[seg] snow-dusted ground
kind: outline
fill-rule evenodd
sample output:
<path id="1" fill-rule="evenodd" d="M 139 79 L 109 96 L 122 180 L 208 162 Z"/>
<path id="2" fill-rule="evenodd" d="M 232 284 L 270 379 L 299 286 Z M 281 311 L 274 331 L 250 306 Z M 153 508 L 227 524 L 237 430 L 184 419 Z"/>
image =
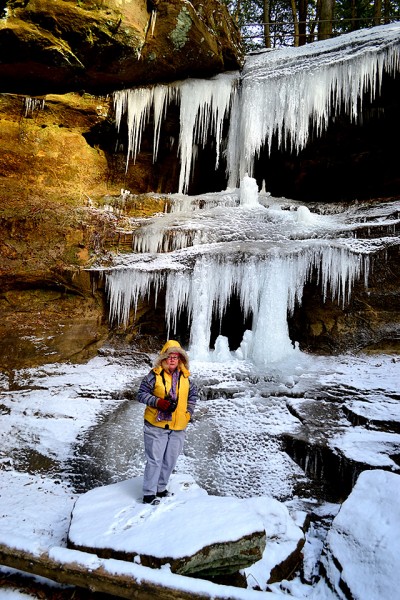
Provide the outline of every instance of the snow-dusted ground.
<path id="1" fill-rule="evenodd" d="M 111 350 L 83 365 L 50 365 L 17 373 L 12 382 L 3 377 L 1 384 L 1 433 L 0 542 L 38 554 L 65 547 L 71 511 L 79 493 L 98 485 L 122 481 L 141 474 L 143 469 L 142 430 L 142 407 L 132 399 L 139 380 L 148 370 L 148 364 L 140 364 L 133 353 L 116 353 Z M 389 356 L 367 356 L 313 357 L 297 352 L 288 360 L 267 372 L 257 374 L 253 366 L 243 361 L 192 363 L 192 372 L 203 391 L 194 422 L 189 428 L 186 448 L 178 463 L 178 473 L 189 475 L 211 495 L 245 498 L 268 496 L 283 503 L 293 513 L 305 507 L 295 490 L 300 482 L 305 491 L 311 484 L 299 467 L 282 451 L 278 436 L 283 432 L 296 430 L 298 423 L 285 404 L 291 398 L 312 396 L 316 391 L 353 388 L 369 399 L 370 412 L 385 418 L 382 394 L 392 395 L 393 403 L 386 408 L 392 420 L 400 370 L 400 358 Z M 270 586 L 272 595 L 288 594 L 295 598 L 329 598 L 331 593 L 320 584 L 312 586 L 296 580 Z M 341 449 L 350 455 L 356 451 L 368 457 L 371 431 L 349 426 L 349 431 L 357 431 L 357 435 L 342 435 Z M 305 548 L 305 573 L 315 574 L 323 541 L 321 531 L 310 531 Z M 334 517 L 339 508 L 308 496 L 306 502 Z M 178 585 L 191 585 L 212 595 L 212 583 L 185 580 Z M 187 536 L 196 536 L 188 511 Z M 74 446 L 78 438 L 85 451 L 79 454 Z M 385 444 L 378 441 L 375 451 L 385 453 Z M 145 576 L 158 580 L 160 573 L 148 571 Z M 238 597 L 245 597 L 251 590 L 237 590 Z M 165 581 L 178 576 L 163 571 Z M 5 588 L 0 591 L 0 599 L 6 598 Z M 8 591 L 13 600 L 18 594 Z M 393 590 L 397 575 L 393 572 Z"/>

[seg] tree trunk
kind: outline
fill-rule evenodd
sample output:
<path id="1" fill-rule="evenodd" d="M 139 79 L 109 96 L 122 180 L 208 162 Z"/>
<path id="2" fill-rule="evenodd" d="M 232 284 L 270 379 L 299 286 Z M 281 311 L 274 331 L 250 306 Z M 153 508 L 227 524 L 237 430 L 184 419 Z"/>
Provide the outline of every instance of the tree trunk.
<path id="1" fill-rule="evenodd" d="M 332 37 L 332 30 L 333 8 L 333 4 L 334 0 L 321 0 L 321 9 L 319 17 L 318 36 L 318 40 L 323 40 L 328 39 Z"/>
<path id="2" fill-rule="evenodd" d="M 296 0 L 291 0 L 291 8 L 293 20 L 294 28 L 294 46 L 298 46 L 299 44 L 299 26 L 297 13 Z"/>
<path id="3" fill-rule="evenodd" d="M 384 0 L 384 24 L 386 24 L 390 23 L 391 5 L 391 4 L 390 0 Z"/>
<path id="4" fill-rule="evenodd" d="M 298 46 L 305 45 L 307 41 L 306 34 L 307 16 L 308 0 L 299 0 L 299 31 Z"/>
<path id="5" fill-rule="evenodd" d="M 188 592 L 192 579 L 178 576 L 171 588 L 166 584 L 154 582 L 146 579 L 145 568 L 139 578 L 130 573 L 132 563 L 117 560 L 99 559 L 95 556 L 62 548 L 63 554 L 71 552 L 70 561 L 52 559 L 49 555 L 45 554 L 38 556 L 27 551 L 19 550 L 0 544 L 0 564 L 11 567 L 23 572 L 35 574 L 59 583 L 88 589 L 92 591 L 111 595 L 129 600 L 172 600 L 206 600 L 210 597 L 206 584 L 201 591 Z M 99 563 L 98 568 L 84 566 L 85 555 L 91 560 L 97 559 Z M 218 599 L 227 598 L 222 587 L 220 596 L 213 593 L 213 598 Z M 80 554 L 83 558 L 83 563 L 79 564 Z"/>
<path id="6" fill-rule="evenodd" d="M 381 24 L 382 14 L 382 0 L 374 0 L 374 25 L 376 26 Z"/>
<path id="7" fill-rule="evenodd" d="M 356 0 L 351 0 L 351 31 L 354 31 L 358 29 L 357 12 L 357 5 Z"/>
<path id="8" fill-rule="evenodd" d="M 264 39 L 265 47 L 267 48 L 271 48 L 271 44 L 270 23 L 270 0 L 263 0 L 263 11 L 264 33 Z"/>

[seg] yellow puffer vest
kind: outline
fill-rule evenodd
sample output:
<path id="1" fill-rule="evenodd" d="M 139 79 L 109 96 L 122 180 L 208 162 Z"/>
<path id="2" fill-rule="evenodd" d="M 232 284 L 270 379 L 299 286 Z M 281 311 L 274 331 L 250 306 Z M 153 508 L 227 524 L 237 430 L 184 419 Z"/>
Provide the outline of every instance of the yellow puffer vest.
<path id="1" fill-rule="evenodd" d="M 178 401 L 177 408 L 172 414 L 172 421 L 156 421 L 158 410 L 159 409 L 147 406 L 144 415 L 145 420 L 155 426 L 162 428 L 168 428 L 174 430 L 185 430 L 190 419 L 190 415 L 187 409 L 187 403 L 189 391 L 189 372 L 182 364 L 180 369 L 181 375 L 179 380 Z M 158 366 L 153 369 L 156 376 L 154 391 L 154 395 L 160 398 L 164 398 L 171 388 L 172 376 L 164 370 L 165 388 L 161 375 L 162 367 Z"/>

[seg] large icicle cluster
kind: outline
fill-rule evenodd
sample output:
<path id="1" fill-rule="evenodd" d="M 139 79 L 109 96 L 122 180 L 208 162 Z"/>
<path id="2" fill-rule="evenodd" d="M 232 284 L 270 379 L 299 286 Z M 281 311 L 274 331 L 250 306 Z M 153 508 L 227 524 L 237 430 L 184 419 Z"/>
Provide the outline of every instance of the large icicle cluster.
<path id="1" fill-rule="evenodd" d="M 329 118 L 340 110 L 343 106 L 352 119 L 357 120 L 361 112 L 363 94 L 369 90 L 372 99 L 379 90 L 384 70 L 393 74 L 400 69 L 400 23 L 394 23 L 339 36 L 340 37 L 295 48 L 283 48 L 248 56 L 240 80 L 239 93 L 236 93 L 239 73 L 225 73 L 208 80 L 190 79 L 165 85 L 119 91 L 114 94 L 117 127 L 120 127 L 121 118 L 126 112 L 129 136 L 127 158 L 135 160 L 140 147 L 142 132 L 152 114 L 154 119 L 154 144 L 153 159 L 157 158 L 161 122 L 171 101 L 180 103 L 180 133 L 178 151 L 181 163 L 179 192 L 187 193 L 197 146 L 214 136 L 216 144 L 216 168 L 220 158 L 223 122 L 230 112 L 230 125 L 227 154 L 229 187 L 236 187 L 246 173 L 252 174 L 254 159 L 263 147 L 271 148 L 272 139 L 276 136 L 280 146 L 299 151 L 307 143 L 311 124 L 315 133 L 319 134 L 326 128 Z"/>
<path id="2" fill-rule="evenodd" d="M 179 183 L 179 193 L 186 193 L 189 185 L 192 163 L 196 156 L 195 149 L 196 145 L 205 145 L 209 136 L 214 137 L 216 144 L 216 168 L 219 162 L 223 123 L 230 109 L 232 96 L 236 89 L 238 73 L 225 73 L 208 80 L 196 79 L 189 79 L 165 85 L 124 90 L 114 93 L 114 101 L 117 127 L 120 128 L 122 115 L 126 112 L 128 131 L 128 145 L 127 158 L 135 160 L 140 147 L 142 133 L 152 114 L 154 119 L 154 134 L 153 161 L 157 158 L 161 122 L 171 101 L 180 102 L 180 123 L 179 152 L 181 167 Z"/>
<path id="3" fill-rule="evenodd" d="M 343 108 L 355 122 L 361 113 L 363 94 L 369 92 L 372 100 L 379 90 L 384 70 L 392 74 L 400 69 L 400 23 L 395 23 L 340 36 L 333 39 L 311 44 L 298 48 L 288 48 L 264 52 L 248 57 L 243 71 L 240 92 L 231 114 L 228 153 L 229 185 L 235 186 L 245 173 L 252 175 L 254 160 L 263 146 L 270 149 L 273 137 L 277 135 L 278 147 L 286 147 L 292 151 L 298 151 L 304 147 L 308 139 L 311 125 L 318 136 L 327 126 L 329 118 Z"/>
<path id="4" fill-rule="evenodd" d="M 324 296 L 330 295 L 343 303 L 348 300 L 354 281 L 363 271 L 367 272 L 368 258 L 364 255 L 352 253 L 345 248 L 322 243 L 306 245 L 296 253 L 287 253 L 273 249 L 267 258 L 255 255 L 246 258 L 232 253 L 216 255 L 214 251 L 197 257 L 193 269 L 183 267 L 179 269 L 144 271 L 142 264 L 133 269 L 117 269 L 106 272 L 106 288 L 109 296 L 111 320 L 127 322 L 131 307 L 136 308 L 140 299 L 145 299 L 152 290 L 157 294 L 160 288 L 166 286 L 166 317 L 170 332 L 174 331 L 181 311 L 187 311 L 191 330 L 190 349 L 192 357 L 198 360 L 208 360 L 212 318 L 221 320 L 233 294 L 239 296 L 244 318 L 251 315 L 253 320 L 252 330 L 245 337 L 245 344 L 238 351 L 240 358 L 246 358 L 263 367 L 288 355 L 294 349 L 288 333 L 287 316 L 293 311 L 296 301 L 300 303 L 304 285 L 315 268 L 318 272 Z"/>

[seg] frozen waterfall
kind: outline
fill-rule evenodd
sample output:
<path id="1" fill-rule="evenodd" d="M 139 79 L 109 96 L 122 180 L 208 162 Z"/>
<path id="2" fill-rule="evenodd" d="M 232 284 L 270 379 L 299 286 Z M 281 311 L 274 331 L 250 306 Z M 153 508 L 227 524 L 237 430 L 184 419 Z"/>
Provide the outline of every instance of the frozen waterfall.
<path id="1" fill-rule="evenodd" d="M 297 304 L 301 304 L 305 283 L 318 281 L 323 299 L 333 298 L 343 305 L 350 299 L 354 282 L 363 275 L 367 282 L 370 254 L 385 246 L 385 240 L 358 238 L 358 230 L 365 226 L 366 213 L 353 211 L 349 223 L 341 213 L 325 215 L 293 201 L 273 198 L 263 190 L 259 191 L 252 174 L 254 163 L 262 148 L 270 150 L 273 139 L 291 151 L 299 151 L 307 142 L 310 131 L 321 134 L 330 119 L 344 109 L 354 121 L 361 115 L 363 96 L 368 92 L 373 99 L 379 91 L 384 73 L 394 74 L 400 69 L 400 23 L 395 23 L 343 35 L 338 38 L 301 47 L 264 51 L 248 56 L 242 73 L 228 73 L 206 80 L 188 80 L 171 84 L 117 92 L 114 96 L 117 125 L 126 113 L 129 134 L 128 158 L 136 159 L 145 126 L 152 120 L 154 131 L 153 160 L 157 160 L 161 127 L 171 102 L 180 106 L 180 129 L 178 149 L 181 165 L 178 194 L 168 195 L 169 211 L 149 218 L 132 219 L 133 242 L 131 254 L 115 256 L 112 266 L 103 267 L 111 323 L 126 325 L 141 301 L 162 302 L 165 307 L 165 321 L 169 335 L 179 335 L 180 326 L 190 332 L 190 354 L 198 360 L 248 360 L 263 368 L 297 351 L 289 335 L 288 319 Z M 228 190 L 191 197 L 186 196 L 198 145 L 203 146 L 214 139 L 216 167 L 223 155 L 226 159 L 229 181 Z M 386 227 L 385 207 L 378 207 L 379 217 L 372 212 L 369 226 Z M 236 334 L 228 339 L 222 331 L 233 330 Z"/>
<path id="2" fill-rule="evenodd" d="M 110 319 L 115 322 L 127 322 L 131 308 L 136 310 L 139 301 L 147 298 L 152 291 L 156 296 L 162 287 L 165 291 L 165 311 L 169 335 L 174 335 L 179 317 L 183 311 L 187 312 L 190 329 L 190 355 L 197 360 L 209 360 L 212 319 L 221 321 L 233 295 L 239 297 L 243 321 L 235 324 L 240 329 L 248 316 L 252 319 L 251 331 L 244 331 L 243 344 L 231 355 L 250 360 L 261 367 L 280 360 L 295 350 L 289 337 L 287 317 L 301 300 L 304 286 L 315 269 L 321 282 L 322 292 L 325 297 L 329 295 L 343 303 L 348 300 L 354 282 L 362 272 L 367 273 L 368 259 L 366 255 L 358 254 L 345 248 L 322 242 L 317 244 L 309 242 L 300 246 L 296 244 L 291 248 L 258 243 L 255 247 L 247 246 L 237 251 L 233 245 L 224 248 L 224 252 L 219 255 L 217 247 L 203 247 L 204 252 L 195 256 L 192 265 L 187 265 L 187 258 L 178 252 L 168 256 L 168 263 L 162 255 L 131 263 L 127 269 L 123 267 L 105 271 L 106 285 L 110 306 Z"/>
<path id="3" fill-rule="evenodd" d="M 343 109 L 356 122 L 362 110 L 363 95 L 368 91 L 372 100 L 380 88 L 384 71 L 393 74 L 400 69 L 400 23 L 395 23 L 349 34 L 296 48 L 283 48 L 276 51 L 267 51 L 248 56 L 241 77 L 240 93 L 231 113 L 228 152 L 229 185 L 234 186 L 245 173 L 252 175 L 254 160 L 263 147 L 271 148 L 273 137 L 277 138 L 278 146 L 297 152 L 306 146 L 311 126 L 318 136 L 326 129 L 329 119 Z"/>
<path id="4" fill-rule="evenodd" d="M 178 150 L 181 163 L 181 169 L 179 183 L 179 192 L 185 193 L 188 188 L 193 161 L 195 157 L 194 147 L 199 144 L 204 146 L 210 134 L 216 140 L 216 169 L 219 163 L 223 123 L 229 112 L 232 97 L 236 89 L 237 73 L 225 73 L 210 79 L 204 80 L 190 79 L 165 85 L 124 90 L 115 92 L 114 101 L 117 127 L 120 128 L 122 114 L 127 113 L 128 143 L 127 157 L 135 160 L 140 147 L 142 133 L 151 113 L 154 115 L 154 132 L 153 161 L 157 158 L 161 121 L 165 116 L 168 105 L 173 101 L 180 103 L 180 133 Z"/>
<path id="5" fill-rule="evenodd" d="M 128 326 L 133 316 L 140 327 L 140 318 L 136 319 L 136 312 L 146 304 L 150 309 L 158 305 L 164 312 L 167 335 L 180 338 L 190 333 L 189 348 L 191 357 L 201 361 L 249 361 L 263 369 L 292 356 L 297 359 L 299 351 L 289 335 L 289 319 L 295 308 L 302 303 L 304 287 L 309 281 L 319 288 L 322 302 L 331 298 L 343 307 L 350 301 L 356 280 L 368 284 L 370 256 L 397 242 L 397 232 L 400 223 L 399 202 L 355 206 L 345 212 L 341 206 L 330 205 L 328 214 L 322 214 L 315 206 L 307 207 L 296 201 L 274 198 L 264 192 L 258 193 L 258 203 L 242 203 L 239 192 L 235 191 L 198 196 L 198 203 L 183 203 L 183 195 L 170 198 L 185 211 L 165 213 L 146 219 L 134 220 L 135 252 L 116 254 L 111 264 L 93 269 L 103 274 L 109 307 L 109 320 L 114 325 Z M 255 185 L 246 179 L 253 194 Z"/>
<path id="6" fill-rule="evenodd" d="M 208 139 L 214 139 L 216 149 L 215 164 L 217 169 L 222 151 L 226 150 L 229 187 L 236 187 L 245 174 L 252 175 L 254 160 L 264 146 L 269 149 L 275 136 L 280 146 L 299 151 L 307 142 L 311 125 L 316 134 L 320 134 L 327 126 L 329 118 L 343 108 L 356 121 L 361 113 L 363 95 L 368 91 L 373 99 L 380 88 L 384 71 L 393 74 L 400 69 L 400 23 L 394 23 L 346 34 L 340 37 L 295 48 L 286 48 L 264 51 L 248 56 L 242 73 L 225 73 L 210 79 L 190 79 L 169 84 L 119 91 L 114 94 L 116 122 L 119 129 L 122 117 L 126 113 L 128 132 L 127 160 L 136 158 L 139 151 L 143 131 L 152 114 L 154 123 L 154 141 L 153 160 L 157 159 L 161 123 L 171 102 L 180 103 L 180 129 L 178 150 L 181 166 L 178 192 L 187 193 L 198 144 L 204 146 Z M 229 132 L 227 148 L 223 148 L 222 135 L 224 121 L 229 118 Z"/>

